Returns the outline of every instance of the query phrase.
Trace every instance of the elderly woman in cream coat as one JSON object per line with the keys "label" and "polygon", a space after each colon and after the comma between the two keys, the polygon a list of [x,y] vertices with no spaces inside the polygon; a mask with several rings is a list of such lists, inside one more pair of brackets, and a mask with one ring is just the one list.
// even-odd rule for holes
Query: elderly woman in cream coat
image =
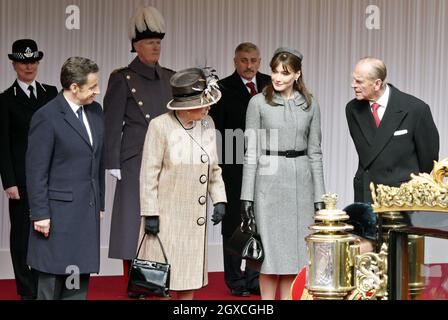
{"label": "elderly woman in cream coat", "polygon": [[149,126],[144,146],[140,178],[141,220],[140,239],[146,235],[139,258],[164,262],[162,251],[155,235],[158,235],[165,250],[171,269],[170,290],[178,291],[177,299],[193,299],[194,291],[207,285],[207,210],[209,195],[214,205],[212,220],[215,225],[221,221],[225,213],[226,194],[217,157],[216,140],[213,120],[208,115],[209,107],[220,99],[221,94],[216,85],[214,76],[206,76],[205,71],[196,67],[177,72],[170,80],[174,99],[167,104],[171,111],[152,120]]}

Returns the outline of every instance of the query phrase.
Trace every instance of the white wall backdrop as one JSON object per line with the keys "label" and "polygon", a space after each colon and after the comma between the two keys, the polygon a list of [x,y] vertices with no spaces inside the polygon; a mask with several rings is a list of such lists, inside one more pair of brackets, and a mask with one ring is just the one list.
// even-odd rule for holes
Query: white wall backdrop
{"label": "white wall backdrop", "polygon": [[[105,93],[109,73],[116,68],[127,65],[133,58],[127,36],[128,20],[137,5],[148,4],[156,6],[166,18],[167,32],[163,45],[161,64],[174,70],[205,64],[215,67],[221,78],[233,72],[233,50],[241,41],[251,41],[259,45],[263,57],[261,71],[269,73],[268,64],[273,51],[279,46],[290,46],[298,49],[304,53],[304,75],[307,85],[320,103],[322,111],[324,165],[327,190],[340,194],[340,208],[350,203],[353,197],[352,179],[357,166],[357,157],[346,126],[345,105],[354,96],[350,87],[352,68],[359,58],[369,55],[377,56],[386,62],[389,72],[389,81],[399,88],[424,100],[430,105],[441,136],[441,157],[448,156],[447,128],[442,124],[448,119],[446,101],[448,65],[446,53],[448,48],[448,1],[441,0],[160,0],[149,1],[125,0],[0,0],[0,90],[9,87],[16,78],[7,56],[13,41],[19,38],[34,38],[45,55],[40,65],[38,80],[59,86],[59,69],[68,56],[80,55],[91,58],[99,64],[102,75],[101,90]],[[7,252],[9,245],[9,222],[6,198],[0,197],[0,251]],[[114,185],[110,178],[107,190],[107,217],[102,226],[102,245],[107,248]],[[79,29],[68,29],[65,20],[71,16],[65,11],[70,4],[79,8]],[[368,29],[371,14],[365,12],[370,4],[379,10],[379,29]],[[210,245],[219,245],[221,241],[219,228],[210,229]],[[9,267],[0,261],[0,271]],[[102,94],[97,101],[102,102]]]}

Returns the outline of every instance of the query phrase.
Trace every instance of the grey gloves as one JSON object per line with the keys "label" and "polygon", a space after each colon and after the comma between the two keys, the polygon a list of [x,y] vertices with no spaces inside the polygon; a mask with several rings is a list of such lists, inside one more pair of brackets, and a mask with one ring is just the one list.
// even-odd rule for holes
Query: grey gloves
{"label": "grey gloves", "polygon": [[212,216],[211,221],[212,221],[214,225],[216,225],[221,222],[226,212],[226,204],[224,203],[217,203],[214,207],[213,215]]}
{"label": "grey gloves", "polygon": [[159,232],[159,217],[157,216],[147,216],[145,220],[145,233],[148,234],[153,235],[157,235]]}

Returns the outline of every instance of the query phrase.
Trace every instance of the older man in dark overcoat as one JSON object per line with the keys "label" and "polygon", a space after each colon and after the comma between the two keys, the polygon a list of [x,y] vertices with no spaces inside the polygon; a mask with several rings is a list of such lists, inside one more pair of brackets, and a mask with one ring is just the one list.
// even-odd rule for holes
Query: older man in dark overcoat
{"label": "older man in dark overcoat", "polygon": [[222,157],[222,173],[226,188],[228,203],[228,211],[222,223],[224,266],[224,273],[225,281],[233,296],[248,296],[250,292],[259,294],[258,272],[246,266],[245,272],[241,272],[241,258],[228,253],[227,248],[228,241],[234,231],[242,223],[240,212],[240,199],[243,167],[244,147],[244,135],[247,105],[252,96],[262,91],[271,80],[270,76],[259,72],[261,59],[258,47],[252,43],[246,42],[238,45],[235,51],[234,62],[235,70],[233,74],[219,81],[219,85],[222,93],[222,98],[215,107],[211,109],[210,114],[215,122],[216,128],[220,131],[222,139],[222,145],[218,152]]}
{"label": "older man in dark overcoat", "polygon": [[410,175],[422,172],[430,173],[433,167],[433,161],[438,160],[439,152],[439,134],[431,113],[430,107],[423,101],[409,94],[403,92],[387,82],[387,69],[385,63],[379,59],[371,57],[360,59],[353,72],[352,88],[355,92],[355,98],[346,105],[346,114],[349,130],[359,157],[359,164],[353,181],[355,198],[355,202],[372,202],[370,183],[397,186],[410,180]]}

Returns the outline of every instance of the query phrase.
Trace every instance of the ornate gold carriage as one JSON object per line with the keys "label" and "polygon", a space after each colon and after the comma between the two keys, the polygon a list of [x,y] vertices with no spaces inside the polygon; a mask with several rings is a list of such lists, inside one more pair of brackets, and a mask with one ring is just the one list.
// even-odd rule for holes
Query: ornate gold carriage
{"label": "ornate gold carriage", "polygon": [[[344,211],[336,209],[337,195],[324,195],[326,209],[318,212],[315,218],[318,223],[309,228],[317,232],[307,236],[308,261],[306,287],[314,299],[381,299],[400,300],[421,299],[428,285],[427,274],[428,267],[425,263],[425,237],[448,239],[448,185],[444,180],[448,175],[448,158],[435,163],[432,174],[411,175],[411,180],[398,187],[371,184],[373,210],[378,216],[378,234],[375,252],[359,254],[359,240],[349,234],[351,227],[342,222],[348,218]],[[445,283],[440,284],[448,294],[448,274]]]}

